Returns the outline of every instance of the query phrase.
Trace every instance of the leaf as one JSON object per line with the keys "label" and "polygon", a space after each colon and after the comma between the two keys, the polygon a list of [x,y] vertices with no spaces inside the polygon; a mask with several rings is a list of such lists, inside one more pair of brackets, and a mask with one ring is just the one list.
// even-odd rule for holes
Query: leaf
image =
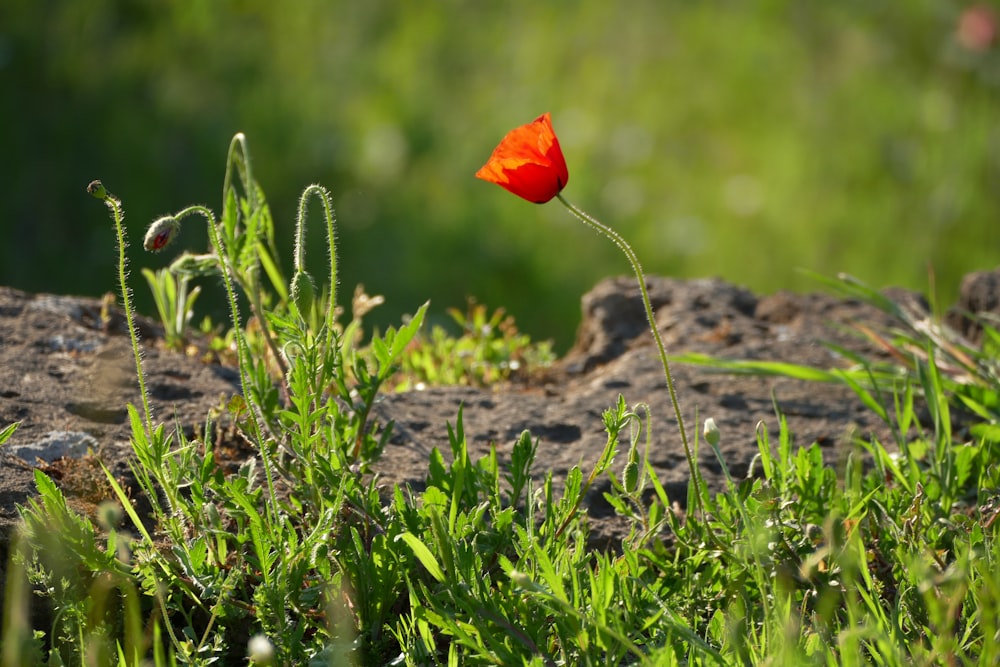
{"label": "leaf", "polygon": [[877,414],[882,421],[888,424],[892,423],[884,406],[867,390],[863,387],[847,373],[840,371],[835,371],[834,374],[840,378],[846,385],[851,388],[862,402],[867,407]]}
{"label": "leaf", "polygon": [[721,372],[743,375],[788,377],[810,381],[834,382],[839,380],[839,376],[832,372],[803,365],[781,362],[733,360],[723,359],[700,353],[690,353],[673,358],[677,362],[710,367]]}
{"label": "leaf", "polygon": [[14,422],[0,430],[0,445],[3,445],[15,432],[19,426],[21,422]]}
{"label": "leaf", "polygon": [[399,328],[393,341],[391,355],[391,360],[394,362],[402,353],[414,338],[421,327],[430,302],[428,301],[423,304],[412,317],[409,322]]}
{"label": "leaf", "polygon": [[[1000,442],[1000,425],[994,424],[978,424],[970,427],[970,432],[976,437],[992,443]],[[2,438],[2,434],[0,434],[0,438]]]}
{"label": "leaf", "polygon": [[136,512],[131,501],[124,490],[107,467],[102,462],[101,467],[111,487],[134,526],[140,533],[147,544],[151,546],[155,544],[150,534]]}
{"label": "leaf", "polygon": [[262,265],[281,301],[284,302],[288,300],[288,293],[283,276],[280,270],[268,251],[267,247],[262,243],[258,243],[256,247],[258,256]]}
{"label": "leaf", "polygon": [[563,581],[563,577],[558,573],[553,563],[544,550],[545,549],[537,548],[533,551],[532,555],[538,566],[539,571],[553,596],[565,603],[570,604]]}
{"label": "leaf", "polygon": [[446,577],[436,559],[428,547],[415,535],[409,532],[405,532],[397,536],[396,539],[404,541],[428,572],[439,582],[443,583]]}
{"label": "leaf", "polygon": [[505,478],[511,488],[510,505],[516,507],[519,503],[521,494],[530,476],[530,469],[536,455],[539,441],[533,439],[530,431],[524,430],[512,448],[509,474],[505,474]]}

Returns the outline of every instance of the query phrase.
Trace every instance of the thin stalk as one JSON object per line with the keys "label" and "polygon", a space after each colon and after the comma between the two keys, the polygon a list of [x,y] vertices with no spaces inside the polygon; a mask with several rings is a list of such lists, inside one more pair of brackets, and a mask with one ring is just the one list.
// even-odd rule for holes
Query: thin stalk
{"label": "thin stalk", "polygon": [[139,335],[134,319],[134,311],[129,287],[127,281],[127,239],[125,235],[123,224],[123,214],[121,202],[107,191],[100,181],[94,181],[88,187],[88,192],[105,203],[111,211],[115,226],[119,253],[118,270],[118,275],[124,310],[136,367],[138,383],[146,425],[147,434],[152,434],[153,430],[152,419],[152,413],[149,401],[142,364]]}
{"label": "thin stalk", "polygon": [[[636,275],[649,326],[655,341],[665,375],[668,390],[673,410],[678,424],[678,428],[692,477],[692,482],[697,483],[700,478],[700,474],[695,462],[683,419],[664,344],[657,327],[646,284],[646,280],[637,256],[630,246],[620,234],[576,206],[559,193],[557,197],[570,212],[582,222],[612,240],[625,254]],[[698,493],[699,505],[704,509],[700,493]]]}
{"label": "thin stalk", "polygon": [[[257,211],[259,207],[257,185],[254,181],[248,145],[245,135],[239,131],[232,139],[228,150],[223,189],[223,208],[225,208],[230,190],[233,188],[233,169],[238,173],[251,211]],[[234,275],[244,289],[253,315],[258,320],[263,337],[279,369],[281,377],[287,376],[288,369],[283,357],[271,334],[264,312],[260,291],[260,285],[257,279],[242,280],[240,272],[234,271]],[[271,247],[267,249],[273,253],[273,239],[269,239]]]}
{"label": "thin stalk", "polygon": [[183,210],[174,216],[177,221],[191,214],[199,214],[206,219],[211,243],[219,259],[221,272],[228,299],[237,347],[238,366],[244,397],[247,403],[254,436],[259,443],[269,494],[269,509],[272,525],[277,525],[278,509],[269,454],[263,436],[263,430],[258,415],[258,409],[253,399],[250,379],[246,369],[249,364],[250,351],[241,327],[238,306],[227,257],[216,224],[214,214],[204,206],[194,205]]}
{"label": "thin stalk", "polygon": [[328,304],[326,314],[326,326],[328,331],[332,332],[335,322],[335,315],[337,284],[338,283],[335,226],[336,216],[332,205],[329,191],[316,183],[307,187],[300,196],[296,228],[294,271],[305,271],[305,232],[306,208],[309,197],[313,195],[319,198],[323,206],[327,229],[330,270],[330,288]]}

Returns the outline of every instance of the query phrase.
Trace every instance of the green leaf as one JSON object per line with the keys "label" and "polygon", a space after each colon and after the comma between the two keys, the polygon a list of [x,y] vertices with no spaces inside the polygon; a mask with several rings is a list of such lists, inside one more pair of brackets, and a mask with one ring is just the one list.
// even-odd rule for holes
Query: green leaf
{"label": "green leaf", "polygon": [[399,328],[394,339],[392,347],[392,360],[395,361],[412,341],[421,327],[430,302],[428,301],[423,304],[412,317],[409,322]]}
{"label": "green leaf", "polygon": [[134,526],[140,533],[147,544],[151,546],[155,544],[150,534],[140,519],[129,497],[110,471],[102,462],[101,467],[111,487]]}
{"label": "green leaf", "polygon": [[723,359],[700,353],[690,353],[672,358],[677,362],[709,367],[725,373],[744,375],[789,377],[809,381],[834,382],[840,379],[835,373],[802,365],[783,362],[732,360]]}
{"label": "green leaf", "polygon": [[3,445],[15,432],[19,426],[21,422],[14,422],[0,430],[0,445]]}
{"label": "green leaf", "polygon": [[563,577],[558,573],[552,561],[544,550],[540,548],[537,548],[531,553],[538,566],[542,578],[553,595],[559,600],[568,604],[569,601],[563,581]]}
{"label": "green leaf", "polygon": [[885,408],[868,390],[863,387],[846,372],[838,371],[834,371],[834,375],[840,378],[844,383],[850,387],[862,402],[867,407],[877,414],[882,421],[888,423],[892,423]]}
{"label": "green leaf", "polygon": [[[976,437],[992,443],[1000,442],[1000,425],[994,424],[979,424],[970,427],[970,432]],[[2,434],[0,434],[0,438],[2,438]]]}
{"label": "green leaf", "polygon": [[428,572],[439,582],[445,582],[445,576],[438,562],[428,547],[415,535],[409,532],[403,532],[395,538],[404,541]]}
{"label": "green leaf", "polygon": [[532,438],[530,431],[524,430],[512,448],[509,473],[504,476],[510,487],[510,502],[511,506],[517,506],[520,501],[520,497],[530,477],[530,469],[536,455],[539,441]]}

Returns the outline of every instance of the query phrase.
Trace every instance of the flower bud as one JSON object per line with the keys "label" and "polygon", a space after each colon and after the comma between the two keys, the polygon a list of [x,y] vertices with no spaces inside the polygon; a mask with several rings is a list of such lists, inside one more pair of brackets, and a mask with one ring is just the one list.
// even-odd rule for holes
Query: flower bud
{"label": "flower bud", "polygon": [[308,321],[310,316],[315,295],[316,289],[315,283],[309,273],[304,270],[298,270],[293,277],[291,284],[290,291],[291,298],[299,313],[300,317]]}
{"label": "flower bud", "polygon": [[87,192],[97,199],[106,200],[108,196],[107,191],[100,180],[94,180],[87,186]]}
{"label": "flower bud", "polygon": [[176,218],[169,216],[164,216],[153,222],[148,229],[144,239],[144,247],[147,251],[154,252],[159,252],[171,243],[179,230],[180,225]]}
{"label": "flower bud", "polygon": [[117,527],[121,520],[123,515],[123,509],[116,501],[107,500],[102,502],[97,506],[96,517],[98,524],[105,530],[110,531]]}
{"label": "flower bud", "polygon": [[527,588],[531,587],[532,583],[531,577],[526,573],[519,570],[512,570],[508,575],[512,583],[521,588]]}
{"label": "flower bud", "polygon": [[712,446],[717,446],[720,440],[720,432],[713,418],[709,418],[705,420],[703,434],[706,441]]}
{"label": "flower bud", "polygon": [[639,465],[637,460],[629,460],[624,469],[623,474],[623,487],[628,494],[634,494],[639,490],[640,472]]}

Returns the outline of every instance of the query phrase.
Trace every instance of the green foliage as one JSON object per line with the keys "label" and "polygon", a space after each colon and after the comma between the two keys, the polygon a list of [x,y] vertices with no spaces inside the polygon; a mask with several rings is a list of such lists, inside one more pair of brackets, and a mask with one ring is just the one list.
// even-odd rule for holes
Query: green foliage
{"label": "green foliage", "polygon": [[[1000,494],[995,331],[987,328],[984,347],[974,350],[931,322],[896,333],[900,365],[877,367],[858,358],[859,368],[836,373],[783,365],[728,365],[730,369],[845,382],[895,429],[896,443],[858,442],[841,469],[827,467],[817,444],[794,448],[783,417],[776,442],[761,428],[754,476],[732,478],[719,443],[732,435],[706,425],[705,438],[728,480],[724,491],[713,494],[695,473],[684,510],[673,504],[649,464],[649,409],[619,399],[602,415],[608,441],[596,458],[574,467],[562,484],[534,465],[538,443],[529,432],[473,461],[460,410],[449,428],[449,451],[431,451],[423,488],[385,488],[370,470],[390,438],[392,425],[375,423],[371,412],[381,389],[418,366],[413,350],[470,347],[470,358],[497,369],[514,354],[534,349],[528,339],[502,325],[504,313],[474,306],[461,322],[474,325],[458,340],[420,338],[427,307],[362,343],[361,319],[377,299],[356,291],[351,323],[338,322],[332,205],[323,189],[306,189],[324,201],[331,282],[317,286],[310,304],[293,296],[269,237],[275,226],[251,171],[244,140],[237,136],[230,154],[222,218],[203,206],[174,214],[176,224],[194,212],[207,221],[211,252],[185,264],[222,278],[244,393],[231,399],[196,437],[154,423],[148,407],[129,407],[137,498],[105,470],[114,497],[95,522],[72,509],[54,481],[37,471],[38,496],[21,509],[23,528],[8,570],[0,664],[177,665],[246,664],[250,652],[281,665],[482,665],[991,664],[1000,660]],[[606,550],[592,549],[584,502],[605,475],[611,484],[604,497],[625,523],[621,542]],[[30,585],[52,612],[35,627],[29,623]],[[498,377],[465,362],[448,371],[470,382]],[[121,202],[94,186],[111,211],[123,249]],[[898,307],[851,280],[848,288],[887,309]],[[239,466],[227,468],[224,448],[250,447]],[[967,440],[955,437],[958,414],[969,423]],[[118,277],[128,295],[122,255]],[[300,253],[293,276],[305,275]]]}
{"label": "green foliage", "polygon": [[485,306],[470,299],[465,313],[453,308],[447,311],[462,332],[457,338],[442,326],[434,326],[429,335],[418,337],[416,343],[404,356],[397,387],[403,389],[432,385],[458,385],[489,386],[523,373],[548,365],[554,358],[550,343],[532,343],[529,336],[518,331],[513,318],[500,307],[491,314]]}
{"label": "green foliage", "polygon": [[180,349],[184,346],[194,311],[194,304],[201,291],[200,287],[189,287],[189,276],[182,274],[177,275],[166,269],[154,271],[144,267],[142,273],[150,287],[161,323],[164,325],[164,341],[168,348]]}

